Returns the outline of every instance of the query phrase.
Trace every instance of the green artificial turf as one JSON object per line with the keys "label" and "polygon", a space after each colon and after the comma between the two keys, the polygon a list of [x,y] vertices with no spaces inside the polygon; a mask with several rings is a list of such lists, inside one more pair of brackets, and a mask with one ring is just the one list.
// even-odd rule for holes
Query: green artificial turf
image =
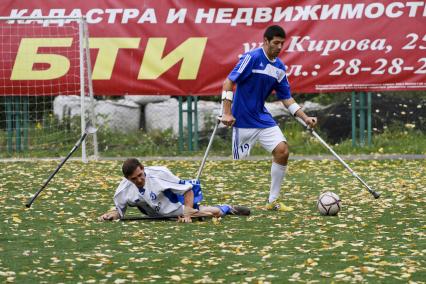
{"label": "green artificial turf", "polygon": [[[424,283],[426,276],[426,161],[420,160],[350,161],[350,165],[369,185],[382,193],[382,197],[376,201],[337,161],[291,161],[282,193],[282,201],[296,210],[289,212],[270,212],[263,209],[269,190],[270,161],[208,161],[201,178],[206,204],[214,205],[226,203],[252,207],[252,215],[248,217],[228,216],[224,218],[184,224],[167,221],[99,222],[95,219],[113,206],[112,195],[121,178],[119,161],[102,161],[85,164],[75,161],[68,161],[30,208],[26,209],[24,204],[39,188],[58,163],[54,161],[20,162],[1,163],[0,186],[1,219],[0,224],[0,282],[31,283],[179,283],[286,283],[293,282],[328,283],[332,282],[381,283]],[[316,198],[323,191],[334,191],[342,200],[342,210],[337,217],[321,217],[316,208]],[[145,165],[165,165],[182,178],[189,179],[195,177],[199,163],[192,161],[160,161],[150,161]],[[132,208],[127,212],[133,216],[139,213]]]}

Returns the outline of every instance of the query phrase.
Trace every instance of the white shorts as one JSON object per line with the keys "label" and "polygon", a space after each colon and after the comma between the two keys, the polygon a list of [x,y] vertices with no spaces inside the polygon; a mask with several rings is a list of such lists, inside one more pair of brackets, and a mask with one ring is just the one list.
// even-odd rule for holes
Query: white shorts
{"label": "white shorts", "polygon": [[232,142],[233,158],[235,160],[243,159],[249,156],[252,148],[256,143],[258,141],[264,149],[272,153],[272,152],[280,142],[285,142],[287,141],[283,134],[281,130],[277,125],[273,127],[265,128],[264,129],[258,128],[238,128],[234,127],[233,130]]}

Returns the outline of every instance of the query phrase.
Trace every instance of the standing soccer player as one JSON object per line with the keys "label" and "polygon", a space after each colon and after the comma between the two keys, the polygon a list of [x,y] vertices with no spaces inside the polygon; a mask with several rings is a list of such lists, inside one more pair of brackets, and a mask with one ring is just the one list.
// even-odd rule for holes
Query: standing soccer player
{"label": "standing soccer player", "polygon": [[[267,210],[290,211],[291,207],[285,206],[279,200],[280,189],[286,173],[289,152],[287,142],[281,130],[264,105],[267,98],[273,91],[292,115],[300,118],[309,126],[313,128],[316,124],[316,118],[307,116],[292,97],[283,62],[278,58],[285,40],[285,32],[280,26],[274,25],[268,27],[264,33],[263,46],[245,53],[223,83],[222,99],[223,103],[223,114],[221,119],[222,123],[229,127],[233,126],[233,135],[232,142],[233,158],[236,160],[248,157],[254,144],[259,141],[263,148],[272,153],[271,180],[269,199],[266,206]],[[236,84],[235,97],[233,91]]]}

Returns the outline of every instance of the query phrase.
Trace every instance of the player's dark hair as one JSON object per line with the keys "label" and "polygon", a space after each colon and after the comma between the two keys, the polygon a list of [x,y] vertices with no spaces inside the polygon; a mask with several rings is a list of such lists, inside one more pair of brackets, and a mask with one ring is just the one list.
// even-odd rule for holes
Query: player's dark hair
{"label": "player's dark hair", "polygon": [[264,33],[264,38],[267,38],[268,40],[269,41],[273,39],[274,37],[278,37],[285,38],[286,36],[285,32],[283,28],[277,25],[272,25],[267,28]]}
{"label": "player's dark hair", "polygon": [[122,166],[122,170],[124,177],[128,178],[139,166],[142,170],[144,168],[142,164],[140,163],[138,159],[134,158],[130,158],[126,160],[125,160]]}

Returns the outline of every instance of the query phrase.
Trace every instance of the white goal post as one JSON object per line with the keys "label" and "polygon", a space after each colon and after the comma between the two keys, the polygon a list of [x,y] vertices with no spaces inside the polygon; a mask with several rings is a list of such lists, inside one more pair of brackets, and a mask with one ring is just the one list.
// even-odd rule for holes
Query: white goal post
{"label": "white goal post", "polygon": [[[92,84],[88,32],[88,28],[84,17],[0,17],[0,158],[20,158],[33,157],[52,158],[65,155],[83,133],[89,120],[96,127]],[[82,161],[86,162],[88,156],[98,158],[97,137],[95,133],[85,140],[81,146]],[[74,111],[79,103],[79,112]],[[62,103],[57,102],[62,97]],[[81,99],[76,100],[77,96]]]}

